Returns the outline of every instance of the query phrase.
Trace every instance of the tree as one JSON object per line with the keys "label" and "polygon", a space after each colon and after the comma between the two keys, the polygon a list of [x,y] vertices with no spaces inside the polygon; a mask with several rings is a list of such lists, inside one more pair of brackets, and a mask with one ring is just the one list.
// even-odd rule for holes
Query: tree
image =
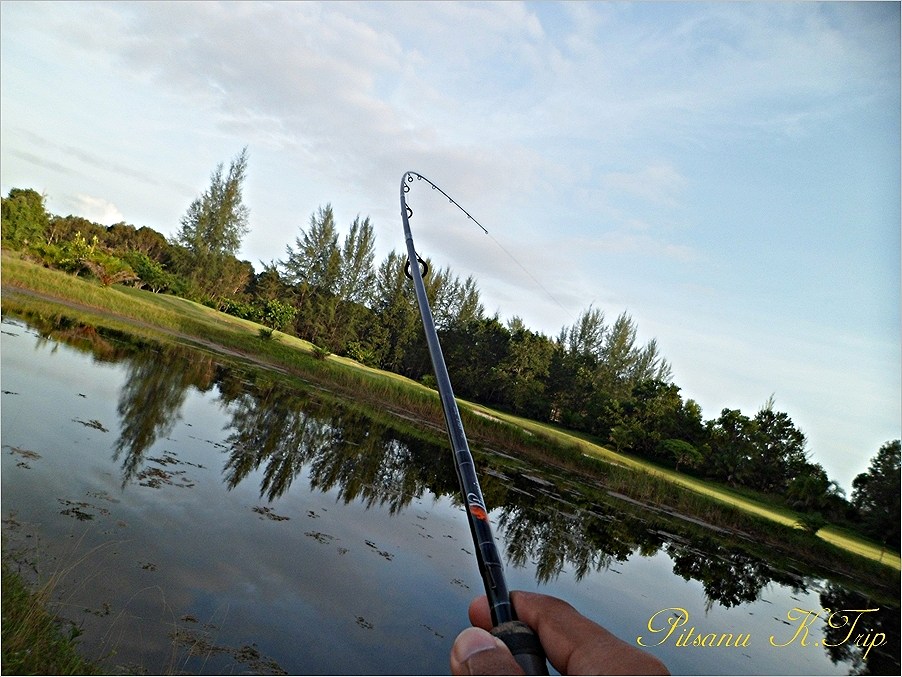
{"label": "tree", "polygon": [[70,215],[63,217],[54,215],[50,217],[46,241],[51,244],[55,242],[60,243],[73,240],[79,234],[87,239],[91,240],[96,237],[98,241],[105,237],[107,229],[103,226],[80,216]]}
{"label": "tree", "polygon": [[505,404],[520,415],[539,420],[548,418],[549,412],[547,401],[544,396],[545,384],[550,368],[553,349],[553,343],[545,336],[528,330],[520,318],[514,317],[508,324],[510,339],[506,359],[497,367],[504,375],[504,386]]}
{"label": "tree", "polygon": [[678,473],[681,465],[691,467],[695,467],[702,462],[703,458],[702,454],[691,444],[683,440],[673,439],[667,439],[662,441],[659,445],[660,454],[666,459],[673,461],[675,465],[675,469]]}
{"label": "tree", "polygon": [[338,247],[338,235],[331,203],[311,215],[308,229],[301,229],[299,236],[295,238],[295,248],[290,245],[286,247],[287,259],[280,262],[284,269],[286,278],[297,287],[303,298],[313,290],[317,290],[323,293],[334,294],[337,290],[341,260],[341,254]]}
{"label": "tree", "polygon": [[272,261],[268,264],[260,262],[264,269],[259,273],[255,274],[254,278],[249,284],[249,292],[255,301],[262,303],[271,300],[286,300],[290,295],[290,287],[283,278],[278,269],[278,265]]}
{"label": "tree", "polygon": [[749,463],[755,451],[756,422],[738,411],[724,408],[718,420],[708,422],[709,452],[705,465],[709,475],[733,485],[744,484],[748,478]]}
{"label": "tree", "polygon": [[806,441],[805,435],[795,427],[787,413],[774,411],[774,401],[772,396],[757,414],[755,418],[756,425],[755,450],[750,459],[747,477],[747,484],[759,490],[771,493],[783,493],[792,480],[801,473],[807,464]]}
{"label": "tree", "polygon": [[453,376],[454,387],[462,396],[485,403],[496,404],[502,402],[504,387],[504,373],[501,367],[508,355],[510,340],[510,333],[499,321],[497,317],[481,319],[473,319],[464,325],[458,324],[449,330],[441,332],[440,337],[449,371]]}
{"label": "tree", "polygon": [[26,246],[39,240],[47,229],[49,224],[49,218],[44,205],[44,196],[31,189],[22,189],[14,188],[10,190],[7,198],[2,198],[0,210],[2,214],[2,240],[16,247]]}
{"label": "tree", "polygon": [[359,215],[351,225],[349,232],[344,240],[341,251],[337,293],[343,301],[361,305],[370,305],[375,287],[375,272],[373,267],[375,246],[375,236],[373,227],[368,216],[361,223]]}
{"label": "tree", "polygon": [[[223,175],[223,164],[219,164],[211,175],[210,186],[203,194],[192,202],[181,221],[181,227],[175,238],[176,242],[186,250],[187,255],[181,263],[181,271],[193,286],[195,295],[202,297],[215,297],[227,294],[229,286],[235,287],[235,257],[248,230],[249,210],[244,204],[242,195],[247,166],[247,148],[245,147],[231,162],[227,174]],[[228,280],[224,282],[224,273]]]}
{"label": "tree", "polygon": [[146,254],[136,249],[123,254],[123,260],[131,266],[138,278],[137,287],[145,286],[155,294],[167,289],[172,282],[172,276],[166,271],[162,265],[152,259]]}
{"label": "tree", "polygon": [[[335,323],[338,299],[337,293],[341,264],[341,253],[338,247],[338,235],[331,203],[311,215],[308,229],[301,229],[294,246],[288,245],[286,249],[287,258],[281,262],[286,280],[294,286],[298,309],[296,324],[298,335],[316,343],[327,342],[331,344],[332,327]],[[335,350],[336,346],[330,345],[330,350]]]}
{"label": "tree", "polygon": [[373,267],[375,240],[374,230],[369,218],[355,218],[340,248],[338,244],[339,237],[332,206],[328,204],[312,215],[307,229],[302,229],[293,246],[286,247],[287,258],[281,262],[286,278],[294,287],[298,305],[297,328],[299,334],[334,352],[345,353],[352,342],[361,348],[358,340],[370,311],[368,305],[372,303],[375,286],[375,274]]}
{"label": "tree", "polygon": [[597,378],[599,387],[605,390],[610,397],[626,396],[631,388],[627,378],[635,359],[636,352],[634,347],[636,338],[637,329],[635,324],[625,311],[617,319],[611,327],[605,331],[603,342],[600,351]]}
{"label": "tree", "polygon": [[859,512],[863,528],[867,534],[878,539],[885,544],[898,548],[900,540],[900,439],[883,444],[874,458],[872,458],[867,472],[859,474],[853,481],[852,504]]}
{"label": "tree", "polygon": [[792,508],[809,514],[819,514],[831,520],[839,520],[845,516],[848,505],[844,497],[844,492],[835,481],[830,480],[825,469],[819,464],[812,464],[808,463],[793,479],[789,484],[785,493],[786,498]]}
{"label": "tree", "polygon": [[650,380],[666,382],[670,382],[672,377],[671,367],[668,361],[661,356],[659,352],[656,339],[652,338],[643,349],[635,351],[630,366],[629,378],[632,383],[638,383],[644,380]]}
{"label": "tree", "polygon": [[[678,386],[660,381],[643,381],[633,388],[630,398],[620,403],[620,426],[629,418],[631,425],[626,427],[632,431],[632,439],[627,442],[633,452],[646,457],[689,465],[698,464],[690,459],[694,456],[683,447],[681,459],[677,459],[672,445],[661,445],[665,440],[677,440],[684,430],[690,425],[685,419],[689,418],[694,410],[687,410],[680,395]],[[624,442],[622,429],[618,434],[620,443]],[[691,442],[685,441],[687,445],[692,446]]]}
{"label": "tree", "polygon": [[407,257],[392,250],[380,265],[376,277],[376,291],[373,308],[378,319],[378,330],[382,345],[380,357],[380,367],[400,373],[404,358],[411,345],[422,333],[416,308],[413,289],[405,275],[405,268]]}
{"label": "tree", "polygon": [[604,312],[599,309],[590,307],[582,313],[575,324],[568,331],[565,327],[561,333],[561,342],[565,345],[568,352],[574,354],[593,358],[597,361],[600,357],[604,349],[604,342],[608,329],[604,322],[605,318]]}

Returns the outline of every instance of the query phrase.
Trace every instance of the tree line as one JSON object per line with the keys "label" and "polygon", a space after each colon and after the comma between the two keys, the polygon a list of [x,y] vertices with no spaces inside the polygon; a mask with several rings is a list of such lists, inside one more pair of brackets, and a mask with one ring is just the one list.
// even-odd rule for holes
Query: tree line
{"label": "tree line", "polygon": [[[610,322],[603,310],[590,306],[553,338],[529,329],[518,316],[506,321],[486,314],[475,278],[460,279],[450,268],[435,268],[429,260],[426,290],[457,396],[594,436],[608,446],[687,473],[770,495],[805,514],[802,525],[815,531],[828,521],[848,523],[879,541],[899,547],[899,440],[884,444],[867,471],[855,479],[851,501],[806,450],[806,437],[785,412],[777,411],[772,397],[753,416],[725,408],[716,419],[704,421],[699,404],[683,398],[655,339],[639,344],[636,323],[625,311]],[[357,216],[342,235],[330,204],[318,208],[285,249],[284,259],[261,263],[261,271],[236,257],[249,228],[249,211],[242,198],[248,159],[246,147],[228,164],[215,167],[208,188],[188,206],[175,235],[169,239],[151,228],[119,223],[106,227],[78,216],[57,216],[46,212],[43,196],[33,190],[13,188],[2,201],[2,244],[6,248],[19,250],[47,266],[94,277],[104,286],[118,283],[189,298],[226,312],[311,341],[320,357],[336,353],[434,386],[430,361],[411,284],[405,274],[406,254],[392,250],[379,264],[375,260],[375,233],[370,218]]]}

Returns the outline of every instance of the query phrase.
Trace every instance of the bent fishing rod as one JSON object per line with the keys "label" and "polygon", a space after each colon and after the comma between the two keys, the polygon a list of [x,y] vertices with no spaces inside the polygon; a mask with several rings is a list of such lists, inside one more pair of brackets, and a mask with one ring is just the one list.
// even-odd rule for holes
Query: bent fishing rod
{"label": "bent fishing rod", "polygon": [[409,171],[402,176],[400,194],[401,212],[408,256],[405,272],[413,281],[418,305],[436,380],[451,445],[465,510],[476,551],[476,555],[490,609],[493,628],[492,633],[507,645],[517,662],[527,675],[548,675],[544,652],[537,636],[530,627],[516,618],[505,579],[503,566],[489,523],[488,512],[479,483],[437,334],[423,279],[428,270],[425,261],[419,257],[415,249],[409,222],[414,215],[405,198],[414,179],[424,180],[434,189],[438,190],[487,233],[486,229],[452,198],[429,179],[415,172]]}

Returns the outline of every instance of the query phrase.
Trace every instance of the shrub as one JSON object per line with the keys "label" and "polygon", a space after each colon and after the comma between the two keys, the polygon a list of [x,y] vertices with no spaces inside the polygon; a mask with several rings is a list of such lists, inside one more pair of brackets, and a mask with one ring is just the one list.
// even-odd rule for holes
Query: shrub
{"label": "shrub", "polygon": [[293,306],[275,299],[268,300],[261,311],[257,311],[262,317],[262,322],[273,329],[277,330],[281,330],[287,325],[292,323],[297,313],[297,309]]}

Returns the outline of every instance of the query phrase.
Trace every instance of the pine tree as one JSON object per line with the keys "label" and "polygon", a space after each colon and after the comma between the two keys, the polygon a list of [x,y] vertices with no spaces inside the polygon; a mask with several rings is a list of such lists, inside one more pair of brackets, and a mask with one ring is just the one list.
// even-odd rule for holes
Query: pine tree
{"label": "pine tree", "polygon": [[248,230],[249,209],[244,205],[242,193],[247,167],[247,147],[231,161],[227,175],[223,175],[223,164],[219,164],[211,175],[210,188],[192,202],[181,222],[181,227],[174,241],[186,250],[179,264],[181,271],[194,287],[194,294],[204,297],[215,297],[230,292],[223,285],[224,278],[229,278],[226,286],[233,289],[241,283],[234,279],[235,257]]}

